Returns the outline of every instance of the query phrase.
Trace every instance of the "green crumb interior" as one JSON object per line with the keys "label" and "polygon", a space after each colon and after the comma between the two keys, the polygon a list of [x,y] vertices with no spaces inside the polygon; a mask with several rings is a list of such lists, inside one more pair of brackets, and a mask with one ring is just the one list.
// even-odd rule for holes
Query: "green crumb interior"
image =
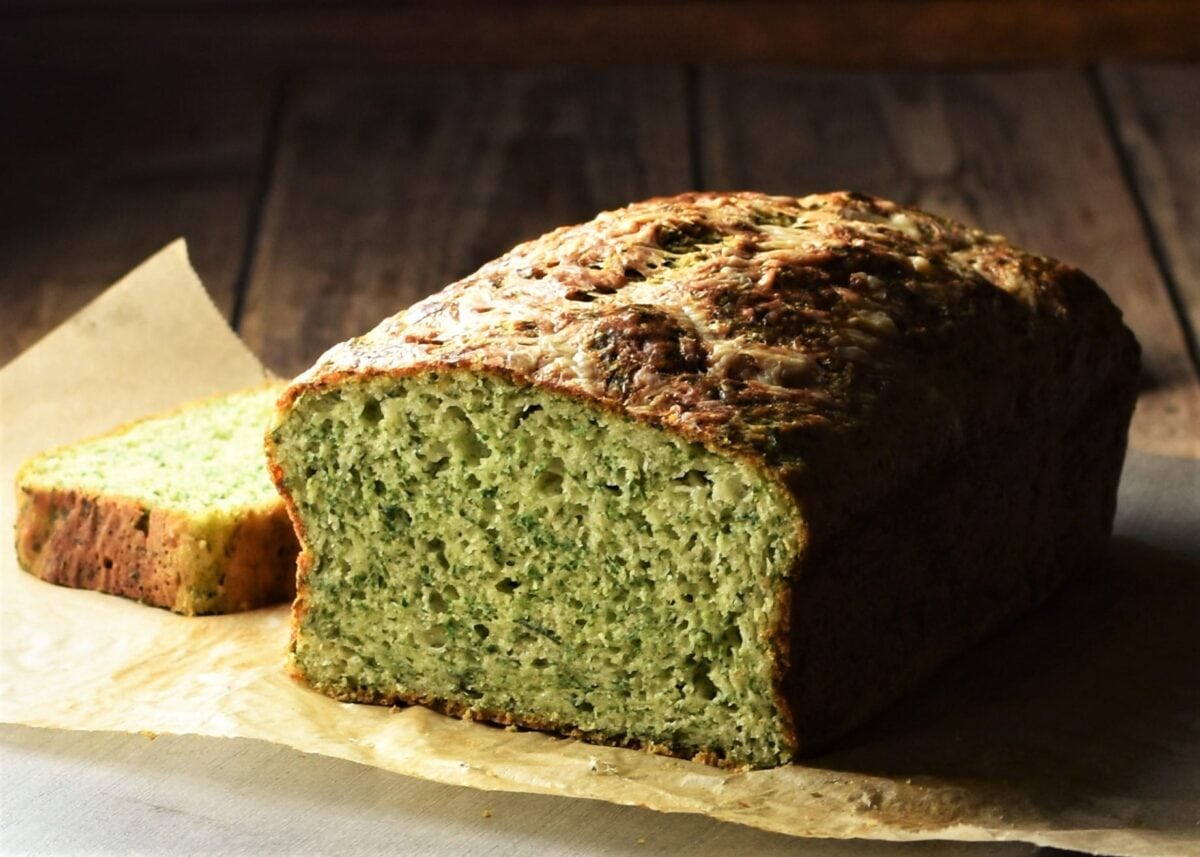
{"label": "green crumb interior", "polygon": [[280,388],[269,387],[216,398],[158,417],[143,420],[101,437],[46,452],[28,462],[20,473],[21,484],[48,487],[64,486],[88,494],[129,497],[161,509],[173,509],[203,519],[251,507],[264,507],[278,502],[278,494],[270,480],[263,451],[263,442]]}
{"label": "green crumb interior", "polygon": [[787,577],[798,549],[795,513],[779,485],[743,461],[719,456],[700,445],[558,395],[516,385],[491,375],[444,372],[357,382],[301,396],[272,434],[287,488],[295,498],[312,563],[295,644],[295,663],[312,685],[342,698],[427,700],[443,708],[585,733],[615,741],[672,746],[677,752],[710,752],[734,762],[763,766],[787,761],[786,729],[775,699],[774,657]]}

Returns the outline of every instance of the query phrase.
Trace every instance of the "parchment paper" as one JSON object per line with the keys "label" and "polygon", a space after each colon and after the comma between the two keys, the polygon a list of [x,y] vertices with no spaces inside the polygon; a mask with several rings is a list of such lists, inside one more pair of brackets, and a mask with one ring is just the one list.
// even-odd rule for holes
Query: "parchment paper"
{"label": "parchment paper", "polygon": [[[1108,854],[1166,855],[1200,852],[1200,463],[1133,454],[1127,466],[1111,567],[957,662],[832,751],[806,764],[750,773],[729,773],[697,764],[450,719],[418,707],[391,709],[337,703],[293,683],[283,673],[288,611],[283,607],[228,617],[185,618],[111,597],[50,586],[19,571],[11,547],[0,549],[0,722],[78,730],[142,731],[262,739],[436,781],[479,788],[586,797],[674,812],[691,812],[793,835],[890,839],[1018,840]],[[182,241],[166,248],[0,372],[3,433],[0,451],[0,530],[11,534],[14,511],[13,473],[27,454],[190,399],[259,382],[265,371],[225,325],[192,271]]]}

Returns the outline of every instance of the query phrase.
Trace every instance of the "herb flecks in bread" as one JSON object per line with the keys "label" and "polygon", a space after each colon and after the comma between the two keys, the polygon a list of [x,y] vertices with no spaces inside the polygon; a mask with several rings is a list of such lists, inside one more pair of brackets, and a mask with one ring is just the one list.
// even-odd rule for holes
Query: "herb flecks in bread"
{"label": "herb flecks in bread", "polygon": [[[798,522],[782,487],[748,465],[614,414],[588,411],[569,398],[517,386],[502,378],[455,372],[382,380],[313,396],[303,407],[308,419],[287,422],[276,437],[297,465],[287,484],[300,511],[311,556],[322,558],[301,598],[295,656],[309,681],[344,698],[405,698],[415,688],[431,699],[455,700],[453,709],[477,711],[602,734],[635,732],[645,740],[700,748],[718,743],[752,759],[772,759],[787,749],[786,726],[776,713],[771,662],[761,654],[771,632],[782,620],[783,588],[799,542]],[[334,461],[307,476],[299,463]]]}
{"label": "herb flecks in bread", "polygon": [[274,385],[204,401],[163,415],[131,423],[105,435],[45,452],[28,460],[18,473],[17,553],[23,569],[56,584],[117,594],[187,615],[236,612],[288,599],[294,590],[295,539],[288,517],[267,475],[261,440],[280,387]]}
{"label": "herb flecks in bread", "polygon": [[288,389],[270,443],[273,467],[303,540],[293,642],[296,671],[315,687],[345,700],[423,702],[445,711],[734,764],[772,765],[821,746],[994,626],[1038,601],[1069,575],[1099,561],[1106,542],[1137,373],[1137,345],[1104,294],[1076,268],[1016,248],[1001,238],[882,200],[844,192],[798,199],[750,194],[693,194],[636,204],[527,243],[359,337],[334,348]]}

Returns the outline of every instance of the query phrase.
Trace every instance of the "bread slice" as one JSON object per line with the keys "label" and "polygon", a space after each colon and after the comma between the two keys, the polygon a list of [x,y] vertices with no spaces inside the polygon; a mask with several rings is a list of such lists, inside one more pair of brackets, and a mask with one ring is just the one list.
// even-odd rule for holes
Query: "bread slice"
{"label": "bread slice", "polygon": [[267,475],[262,438],[281,387],[277,384],[207,400],[126,425],[105,435],[41,453],[25,462],[18,473],[17,553],[20,564],[27,571],[51,583],[119,595],[187,615],[237,612],[285,600],[293,596],[297,542],[283,506]]}
{"label": "bread slice", "polygon": [[302,540],[292,646],[295,673],[321,691],[346,701],[423,703],[445,712],[734,765],[772,766],[819,749],[980,637],[1103,560],[1136,385],[1139,347],[1102,291],[1081,272],[965,226],[868,196],[841,193],[799,199],[748,194],[694,194],[636,204],[532,241],[329,353],[288,388],[268,444],[272,467]]}

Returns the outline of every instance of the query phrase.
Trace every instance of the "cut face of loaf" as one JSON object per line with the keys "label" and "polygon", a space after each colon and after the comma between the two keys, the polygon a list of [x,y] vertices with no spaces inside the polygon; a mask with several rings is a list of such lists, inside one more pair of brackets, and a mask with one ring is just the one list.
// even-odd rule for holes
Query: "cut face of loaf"
{"label": "cut face of loaf", "polygon": [[294,671],[314,687],[343,700],[425,703],[442,711],[732,765],[770,766],[822,747],[985,634],[1103,560],[1136,385],[1138,348],[1115,308],[1084,273],[960,224],[864,195],[840,193],[794,199],[753,194],[691,194],[636,204],[530,242],[329,353],[288,388],[268,444],[273,473],[303,540],[293,632]]}
{"label": "cut face of loaf", "polygon": [[119,595],[187,615],[237,612],[285,600],[294,594],[296,541],[288,516],[267,474],[261,440],[281,386],[273,385],[214,398],[126,425],[102,436],[43,452],[27,461],[18,473],[17,555],[22,568],[51,583]]}
{"label": "cut face of loaf", "polygon": [[515,385],[502,377],[452,371],[341,387],[303,399],[275,437],[288,487],[304,525],[310,561],[298,611],[294,659],[308,682],[341,698],[373,701],[419,699],[456,713],[473,712],[493,719],[692,749],[720,747],[739,759],[769,762],[787,751],[787,725],[778,713],[774,657],[787,609],[786,577],[799,552],[799,522],[782,486],[744,462],[716,455],[703,446],[548,392]]}

